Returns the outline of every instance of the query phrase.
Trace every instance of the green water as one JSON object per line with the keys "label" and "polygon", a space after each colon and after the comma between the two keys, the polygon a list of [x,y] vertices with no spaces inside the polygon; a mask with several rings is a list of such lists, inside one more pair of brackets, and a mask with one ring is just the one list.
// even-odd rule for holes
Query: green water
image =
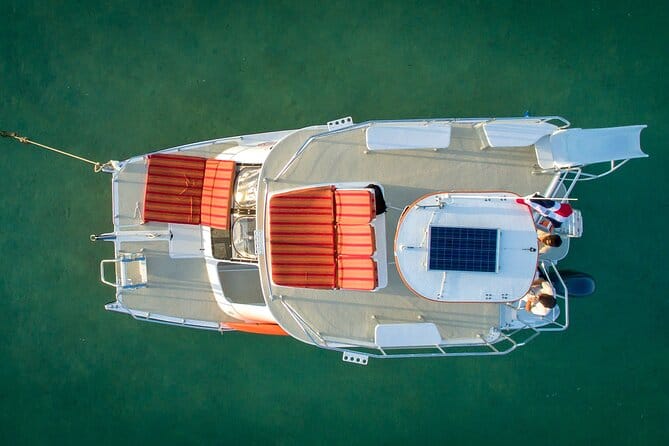
{"label": "green water", "polygon": [[214,137],[298,127],[352,114],[356,121],[380,118],[497,116],[562,114],[576,126],[590,127],[646,123],[641,143],[652,158],[633,161],[609,178],[580,185],[576,193],[585,218],[585,237],[576,241],[564,266],[589,271],[599,280],[596,296],[572,302],[571,327],[564,334],[547,335],[506,357],[373,361],[366,367],[343,364],[339,356],[289,339],[237,334],[224,335],[137,322],[102,309],[114,292],[98,282],[98,260],[111,255],[111,245],[89,243],[87,235],[111,230],[109,177],[93,174],[87,166],[6,140],[0,141],[0,306],[0,444],[286,444],[668,444],[669,313],[662,234],[667,222],[667,128],[669,120],[668,8],[666,2],[383,2],[177,2],[0,1],[0,129],[19,131],[38,141],[72,150],[96,160],[121,159],[146,151]]}

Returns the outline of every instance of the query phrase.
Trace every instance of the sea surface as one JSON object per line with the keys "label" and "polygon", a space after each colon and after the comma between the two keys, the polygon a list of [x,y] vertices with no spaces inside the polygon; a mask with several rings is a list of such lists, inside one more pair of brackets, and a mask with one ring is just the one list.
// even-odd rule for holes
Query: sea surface
{"label": "sea surface", "polygon": [[667,2],[399,1],[166,1],[0,1],[0,127],[101,162],[214,137],[300,127],[350,115],[357,121],[391,118],[562,115],[579,128],[647,124],[641,142],[650,159],[635,160],[603,180],[580,184],[575,193],[584,216],[585,232],[561,267],[591,272],[599,282],[595,296],[571,302],[571,326],[565,333],[543,335],[524,348],[500,357],[373,361],[365,367],[343,363],[339,355],[286,338],[206,332],[145,323],[102,309],[113,297],[113,290],[99,283],[98,261],[112,255],[111,244],[91,243],[88,235],[112,230],[109,176],[93,173],[90,166],[4,138],[0,143],[0,445],[297,444],[430,444],[665,445],[669,443],[669,310],[666,237],[668,225],[669,30]]}

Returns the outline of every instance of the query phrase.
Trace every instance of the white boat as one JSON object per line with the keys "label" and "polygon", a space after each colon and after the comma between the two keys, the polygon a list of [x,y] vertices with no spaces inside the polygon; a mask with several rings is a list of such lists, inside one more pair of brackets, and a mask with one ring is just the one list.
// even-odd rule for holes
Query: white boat
{"label": "white boat", "polygon": [[[115,301],[105,307],[141,320],[226,332],[233,331],[287,335],[309,344],[340,352],[345,361],[366,365],[369,358],[392,358],[506,354],[544,332],[565,330],[569,324],[569,294],[556,265],[568,254],[571,241],[582,234],[582,217],[572,193],[577,182],[597,179],[619,168],[630,159],[648,156],[639,148],[643,125],[598,129],[576,129],[559,116],[494,119],[442,119],[354,122],[349,117],[306,128],[217,139],[163,150],[108,165],[113,189],[113,232],[91,237],[113,242],[115,257],[100,263],[101,281],[115,288]],[[558,236],[561,246],[551,247],[538,242],[538,230]],[[540,294],[551,295],[552,303],[544,305],[535,297]],[[561,217],[550,213],[560,209],[570,211]],[[537,193],[551,201],[530,197]]]}

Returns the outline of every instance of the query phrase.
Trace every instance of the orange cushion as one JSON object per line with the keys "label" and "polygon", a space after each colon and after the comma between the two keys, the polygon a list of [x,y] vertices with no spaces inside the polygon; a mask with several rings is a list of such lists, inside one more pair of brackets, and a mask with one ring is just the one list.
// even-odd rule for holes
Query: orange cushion
{"label": "orange cushion", "polygon": [[148,168],[145,191],[143,217],[145,223],[151,221],[186,224],[200,224],[201,198],[206,159],[202,158],[167,154],[156,154],[148,156]]}
{"label": "orange cushion", "polygon": [[368,224],[360,224],[356,225],[337,225],[337,253],[340,255],[349,255],[372,256],[375,250],[375,236],[373,227]]}
{"label": "orange cushion", "polygon": [[276,222],[270,225],[270,238],[275,246],[299,246],[316,247],[320,246],[333,247],[334,233],[334,228],[332,224],[328,224],[322,225],[317,222],[312,223],[298,224],[287,222]]}
{"label": "orange cushion", "polygon": [[376,214],[374,192],[368,189],[358,189],[356,190],[335,190],[336,222],[340,224],[369,224]]}
{"label": "orange cushion", "polygon": [[327,256],[302,258],[300,262],[293,261],[294,257],[286,256],[275,256],[272,260],[272,280],[277,285],[302,288],[309,288],[332,289],[335,287],[335,269],[334,258]]}
{"label": "orange cushion", "polygon": [[271,246],[272,280],[278,285],[297,287],[318,288],[334,288],[335,278],[335,266],[334,249],[332,244],[326,244],[284,242],[275,236]]}
{"label": "orange cushion", "polygon": [[371,257],[375,250],[375,240],[374,229],[369,223],[375,216],[374,194],[368,190],[336,190],[331,186],[299,190],[275,195],[269,201],[269,253],[273,282],[278,285],[294,287],[331,289],[338,288],[369,291],[375,289],[378,283],[376,263]]}
{"label": "orange cushion", "polygon": [[376,262],[371,257],[363,256],[339,256],[337,260],[337,288],[370,291],[375,289],[378,285],[378,279]]}
{"label": "orange cushion", "polygon": [[275,195],[271,198],[269,208],[269,251],[273,282],[277,285],[310,288],[335,288],[335,282],[334,209],[333,187],[328,186],[298,190]]}
{"label": "orange cushion", "polygon": [[206,163],[202,193],[201,212],[201,224],[207,226],[218,229],[229,229],[230,211],[232,198],[235,173],[235,162],[227,160],[206,159]]}
{"label": "orange cushion", "polygon": [[335,205],[337,229],[337,287],[345,289],[370,291],[377,287],[378,282],[376,262],[370,257],[375,252],[375,236],[373,227],[369,224],[376,216],[374,192],[368,189],[358,189],[354,190],[335,190]]}

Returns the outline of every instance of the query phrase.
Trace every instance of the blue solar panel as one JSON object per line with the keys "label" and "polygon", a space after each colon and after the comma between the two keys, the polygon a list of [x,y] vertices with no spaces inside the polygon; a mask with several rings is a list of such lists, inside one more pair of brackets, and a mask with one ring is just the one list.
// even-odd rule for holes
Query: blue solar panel
{"label": "blue solar panel", "polygon": [[497,272],[497,249],[498,233],[497,229],[430,226],[429,253],[429,270],[464,271],[489,272]]}

